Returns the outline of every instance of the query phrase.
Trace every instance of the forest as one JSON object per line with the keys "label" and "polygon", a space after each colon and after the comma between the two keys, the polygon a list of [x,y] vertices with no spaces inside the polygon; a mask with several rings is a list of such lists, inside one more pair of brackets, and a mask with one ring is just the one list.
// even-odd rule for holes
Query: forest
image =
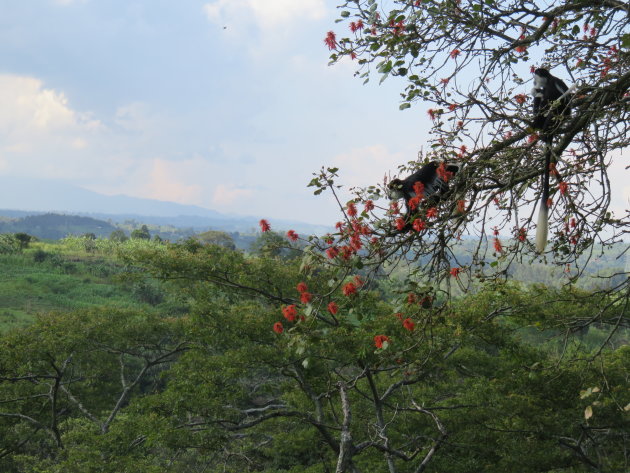
{"label": "forest", "polygon": [[[427,165],[438,169],[440,194],[416,184],[404,203],[391,199],[394,181],[352,188],[352,200],[341,199],[344,169],[323,166],[306,186],[315,193],[331,196],[339,204],[339,221],[327,235],[274,232],[274,222],[261,218],[259,233],[247,248],[238,247],[230,235],[215,231],[171,241],[152,237],[144,225],[127,234],[69,236],[55,241],[34,239],[24,233],[4,233],[0,238],[0,471],[14,473],[310,472],[361,473],[480,472],[613,473],[630,470],[630,273],[627,263],[629,210],[614,200],[611,178],[630,142],[630,5],[619,0],[567,1],[552,5],[536,1],[339,0],[339,21],[322,38],[332,65],[350,62],[358,79],[402,82],[401,115],[425,106],[432,140],[400,171],[402,178]],[[571,83],[564,112],[554,112],[562,98],[548,100],[545,82],[526,96],[522,88],[550,73]],[[531,117],[533,105],[547,117]]]}

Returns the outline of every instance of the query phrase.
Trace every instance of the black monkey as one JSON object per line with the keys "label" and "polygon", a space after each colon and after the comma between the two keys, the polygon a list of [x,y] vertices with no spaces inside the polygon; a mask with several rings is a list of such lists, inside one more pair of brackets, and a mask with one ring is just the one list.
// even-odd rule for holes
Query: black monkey
{"label": "black monkey", "polygon": [[[542,130],[542,140],[546,143],[551,143],[554,134],[553,132],[557,127],[561,119],[570,117],[570,98],[569,89],[564,81],[552,75],[547,69],[539,68],[534,71],[534,87],[531,92],[534,98],[533,103],[533,111],[534,117],[533,124],[533,128]],[[559,99],[561,99],[559,103],[553,103]]]}
{"label": "black monkey", "polygon": [[[448,180],[456,174],[460,170],[460,165],[455,163],[439,163],[434,161],[426,164],[405,179],[393,179],[388,186],[390,200],[396,200],[404,198],[406,207],[405,221],[409,223],[409,217],[416,210],[419,205],[420,200],[423,198],[432,205],[438,202],[442,195],[448,191]],[[422,195],[418,196],[416,191],[420,191]]]}
{"label": "black monkey", "polygon": [[546,245],[548,232],[548,218],[549,180],[553,138],[560,121],[570,116],[570,103],[571,97],[567,86],[564,81],[552,75],[547,69],[539,68],[534,71],[534,87],[532,91],[533,99],[533,128],[541,130],[541,139],[545,144],[545,160],[542,179],[542,187],[541,204],[538,217],[536,239],[536,248],[539,253],[543,252]]}

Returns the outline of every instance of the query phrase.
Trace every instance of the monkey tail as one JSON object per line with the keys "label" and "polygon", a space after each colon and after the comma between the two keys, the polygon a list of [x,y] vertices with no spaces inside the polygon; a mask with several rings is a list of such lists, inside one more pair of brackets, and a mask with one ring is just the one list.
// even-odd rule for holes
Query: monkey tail
{"label": "monkey tail", "polygon": [[550,142],[546,144],[545,161],[542,185],[542,193],[539,213],[538,216],[536,236],[536,249],[538,253],[543,253],[547,243],[549,224],[549,208],[548,204],[549,194],[550,167],[552,148]]}

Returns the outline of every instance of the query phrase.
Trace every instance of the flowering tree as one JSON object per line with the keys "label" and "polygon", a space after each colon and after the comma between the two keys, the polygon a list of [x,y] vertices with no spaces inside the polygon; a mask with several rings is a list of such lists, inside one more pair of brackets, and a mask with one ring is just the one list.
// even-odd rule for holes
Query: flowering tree
{"label": "flowering tree", "polygon": [[[629,144],[630,82],[630,8],[626,1],[604,0],[591,2],[567,1],[550,8],[546,2],[524,0],[475,2],[471,1],[352,0],[340,5],[339,26],[324,37],[333,64],[348,58],[355,61],[359,78],[400,78],[405,82],[400,108],[425,107],[431,122],[431,142],[418,144],[428,150],[421,158],[440,162],[458,160],[464,168],[450,179],[450,190],[438,205],[415,202],[416,212],[408,232],[397,204],[380,203],[385,190],[381,185],[357,190],[354,201],[341,205],[345,219],[337,225],[338,233],[315,245],[331,259],[346,262],[361,254],[361,265],[379,266],[395,258],[422,262],[421,271],[435,279],[454,278],[461,283],[464,272],[485,279],[517,258],[536,256],[531,240],[536,230],[532,218],[541,193],[539,181],[544,169],[544,148],[532,126],[529,74],[541,66],[577,87],[571,102],[572,115],[560,125],[553,146],[550,228],[551,242],[548,254],[556,264],[571,268],[573,277],[581,272],[578,257],[601,244],[614,244],[628,231],[629,217],[612,213],[609,168]],[[458,261],[450,247],[460,239],[472,236],[479,241],[467,261]],[[338,169],[322,169],[310,183],[320,191],[333,189]],[[415,162],[401,169],[403,175],[420,164]],[[488,265],[493,256],[498,264]]]}

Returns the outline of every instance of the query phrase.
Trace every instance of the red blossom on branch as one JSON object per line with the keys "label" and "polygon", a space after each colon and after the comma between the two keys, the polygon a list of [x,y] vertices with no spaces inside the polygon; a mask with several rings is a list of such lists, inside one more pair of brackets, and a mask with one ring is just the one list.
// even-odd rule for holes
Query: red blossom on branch
{"label": "red blossom on branch", "polygon": [[284,330],[283,326],[281,322],[276,322],[273,326],[273,331],[277,333],[278,334],[282,334]]}
{"label": "red blossom on branch", "polygon": [[342,291],[344,295],[348,297],[351,295],[356,294],[357,290],[357,288],[355,284],[351,282],[348,282],[343,286]]}
{"label": "red blossom on branch", "polygon": [[522,104],[526,102],[527,98],[528,97],[524,94],[518,94],[514,96],[514,98],[518,104]]}
{"label": "red blossom on branch", "polygon": [[303,293],[307,291],[308,290],[307,285],[303,282],[299,282],[296,287],[296,290],[297,288],[298,292]]}
{"label": "red blossom on branch", "polygon": [[459,278],[459,274],[461,273],[462,269],[463,268],[457,267],[453,267],[452,269],[451,267],[450,273],[452,277]]}
{"label": "red blossom on branch", "polygon": [[420,232],[425,229],[425,222],[418,218],[416,219],[415,219],[412,225],[413,229],[418,232]]}
{"label": "red blossom on branch", "polygon": [[415,328],[415,324],[411,318],[406,318],[402,323],[404,328],[409,331],[413,331]]}
{"label": "red blossom on branch", "polygon": [[390,203],[390,212],[395,215],[401,212],[400,211],[399,205],[397,201]]}
{"label": "red blossom on branch", "polygon": [[259,226],[260,226],[262,232],[266,232],[270,230],[271,228],[271,227],[267,220],[263,219],[262,218],[259,222]]}
{"label": "red blossom on branch", "polygon": [[405,227],[405,221],[404,219],[399,217],[395,221],[395,225],[397,229],[397,230],[402,231]]}
{"label": "red blossom on branch", "polygon": [[438,213],[437,209],[436,207],[432,207],[428,209],[427,208],[426,215],[427,219],[429,218],[433,218],[437,217]]}
{"label": "red blossom on branch", "polygon": [[462,199],[461,199],[457,201],[456,207],[458,212],[460,213],[464,213],[465,211],[466,201]]}
{"label": "red blossom on branch", "polygon": [[499,239],[495,237],[494,242],[494,248],[496,252],[501,253],[503,250],[502,245]]}
{"label": "red blossom on branch", "polygon": [[565,195],[566,194],[568,189],[568,185],[566,182],[562,181],[558,184],[561,195]]}
{"label": "red blossom on branch", "polygon": [[293,322],[296,320],[297,313],[297,309],[295,305],[289,305],[285,307],[282,310],[283,315],[288,321]]}
{"label": "red blossom on branch", "polygon": [[330,50],[336,50],[338,46],[335,33],[333,31],[329,31],[326,36],[324,40],[324,42],[329,49]]}
{"label": "red blossom on branch", "polygon": [[336,246],[335,248],[334,246],[329,248],[325,251],[327,256],[329,259],[333,259],[338,256],[339,252],[339,251]]}
{"label": "red blossom on branch", "polygon": [[375,208],[374,204],[372,200],[366,200],[364,210],[367,212],[371,211]]}
{"label": "red blossom on branch", "polygon": [[436,113],[434,109],[428,109],[427,112],[431,119],[434,120],[436,117]]}
{"label": "red blossom on branch", "polygon": [[455,49],[451,51],[450,56],[450,57],[454,59],[462,52],[459,49]]}
{"label": "red blossom on branch", "polygon": [[287,235],[287,238],[292,241],[297,241],[299,237],[297,233],[293,230],[289,230],[286,235]]}
{"label": "red blossom on branch", "polygon": [[309,303],[312,299],[312,294],[308,292],[302,292],[300,298],[301,302],[304,304],[305,304]]}
{"label": "red blossom on branch", "polygon": [[390,338],[388,336],[384,335],[376,335],[374,338],[374,343],[377,349],[382,349],[385,344],[390,342]]}
{"label": "red blossom on branch", "polygon": [[328,311],[333,315],[335,315],[337,314],[339,309],[337,304],[333,301],[331,301],[327,306]]}
{"label": "red blossom on branch", "polygon": [[355,203],[351,201],[350,200],[347,204],[347,213],[350,217],[354,217],[357,215],[357,211]]}

